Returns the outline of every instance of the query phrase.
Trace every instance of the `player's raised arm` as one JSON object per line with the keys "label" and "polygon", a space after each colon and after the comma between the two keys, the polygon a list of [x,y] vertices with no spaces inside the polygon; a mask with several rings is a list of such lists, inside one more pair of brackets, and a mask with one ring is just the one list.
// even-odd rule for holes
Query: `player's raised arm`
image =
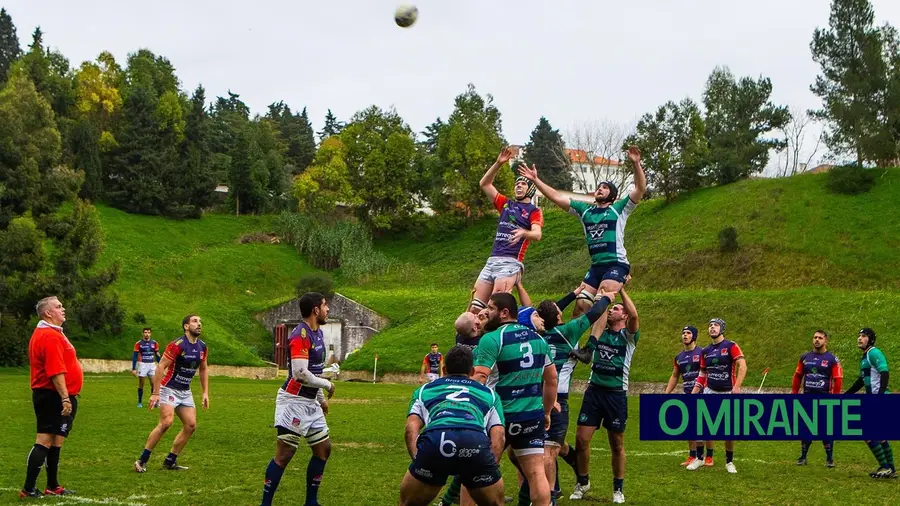
{"label": "player's raised arm", "polygon": [[636,307],[628,295],[623,285],[619,292],[622,298],[622,302],[625,311],[628,315],[627,323],[626,326],[629,333],[634,334],[639,330],[639,319]]}
{"label": "player's raised arm", "polygon": [[498,192],[493,183],[497,173],[501,166],[509,161],[513,157],[514,153],[513,148],[507,147],[502,150],[494,164],[490,166],[480,181],[480,186],[492,203],[497,196]]}
{"label": "player's raised arm", "polygon": [[634,186],[629,195],[632,201],[636,204],[640,202],[646,191],[647,184],[646,175],[641,164],[641,152],[637,146],[630,146],[628,150],[628,156],[634,166]]}
{"label": "player's raised arm", "polygon": [[536,166],[529,167],[523,163],[518,169],[520,174],[533,182],[542,195],[543,195],[557,205],[564,211],[568,212],[570,206],[569,199],[564,197],[551,187],[539,179]]}

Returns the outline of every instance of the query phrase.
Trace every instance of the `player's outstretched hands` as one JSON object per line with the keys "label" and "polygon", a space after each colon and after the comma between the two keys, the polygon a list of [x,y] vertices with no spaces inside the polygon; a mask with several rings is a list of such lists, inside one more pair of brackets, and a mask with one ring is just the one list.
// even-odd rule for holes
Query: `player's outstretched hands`
{"label": "player's outstretched hands", "polygon": [[527,232],[526,230],[521,228],[516,228],[511,235],[510,239],[507,241],[511,244],[516,244],[521,241]]}
{"label": "player's outstretched hands", "polygon": [[633,145],[628,148],[627,155],[630,160],[635,164],[640,163],[641,159],[641,150],[635,145]]}
{"label": "player's outstretched hands", "polygon": [[536,180],[538,176],[536,165],[534,164],[530,167],[526,166],[528,165],[523,163],[518,166],[518,171],[520,175],[532,181]]}
{"label": "player's outstretched hands", "polygon": [[330,386],[327,390],[328,393],[327,398],[330,399],[334,394],[335,390],[335,386],[334,382],[330,382]]}
{"label": "player's outstretched hands", "polygon": [[515,156],[514,148],[507,146],[500,153],[497,158],[496,164],[501,165],[507,162]]}
{"label": "player's outstretched hands", "polygon": [[579,349],[571,350],[568,356],[575,359],[580,361],[586,364],[591,362],[592,355],[591,351],[587,348],[581,348]]}
{"label": "player's outstretched hands", "polygon": [[208,394],[203,394],[202,397],[202,405],[204,409],[208,410],[209,408],[209,398]]}

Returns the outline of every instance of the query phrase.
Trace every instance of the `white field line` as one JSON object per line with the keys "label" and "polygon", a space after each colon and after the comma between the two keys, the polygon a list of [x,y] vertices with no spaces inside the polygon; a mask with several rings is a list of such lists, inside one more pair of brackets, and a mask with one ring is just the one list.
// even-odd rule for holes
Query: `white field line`
{"label": "white field line", "polygon": [[[147,504],[140,502],[134,502],[140,500],[149,500],[171,496],[178,496],[186,493],[197,494],[207,494],[222,493],[242,488],[238,486],[229,486],[220,489],[210,490],[175,491],[156,494],[146,494],[132,495],[122,499],[113,497],[97,498],[75,495],[57,497],[47,496],[45,499],[55,500],[53,504],[59,505],[76,504],[97,504],[121,506],[147,506]],[[0,491],[11,492],[19,492],[19,488],[2,487]]]}
{"label": "white field line", "polygon": [[[634,456],[636,457],[659,456],[671,456],[684,455],[687,451],[679,450],[681,451],[661,452],[632,452],[626,450],[626,457]],[[773,462],[763,460],[746,458],[736,458],[734,462],[753,462],[765,464],[772,464]],[[597,447],[592,447],[591,450],[594,451],[609,452],[609,448]]]}

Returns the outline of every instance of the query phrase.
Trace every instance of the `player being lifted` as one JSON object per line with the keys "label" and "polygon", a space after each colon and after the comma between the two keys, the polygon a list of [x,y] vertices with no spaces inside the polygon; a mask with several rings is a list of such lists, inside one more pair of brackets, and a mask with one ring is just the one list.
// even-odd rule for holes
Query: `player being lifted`
{"label": "player being lifted", "polygon": [[457,477],[478,506],[500,506],[504,504],[503,483],[498,463],[504,446],[504,421],[501,401],[494,391],[469,377],[473,374],[473,353],[466,346],[455,346],[448,352],[444,366],[445,376],[420,387],[413,393],[408,412],[405,435],[406,445],[412,461],[401,483],[399,506],[426,506],[437,495],[449,476]]}
{"label": "player being lifted", "polygon": [[305,506],[318,506],[317,496],[331,446],[326,418],[330,407],[321,389],[327,390],[329,400],[334,393],[335,385],[321,376],[325,366],[327,350],[324,341],[322,326],[326,323],[329,310],[325,296],[316,292],[307,292],[299,300],[302,322],[295,327],[288,338],[290,360],[287,379],[277,391],[274,422],[277,432],[276,453],[266,469],[261,506],[270,506],[286,468],[294,456],[304,437],[312,452],[306,471],[306,495]]}
{"label": "player being lifted", "polygon": [[143,408],[142,401],[145,378],[149,376],[152,380],[155,374],[156,366],[161,358],[159,352],[159,346],[157,342],[151,338],[152,329],[149,327],[144,327],[141,340],[135,343],[132,360],[132,374],[138,378],[138,390],[137,388],[138,399],[137,408]]}
{"label": "player being lifted", "polygon": [[170,452],[163,463],[164,468],[170,470],[185,470],[189,468],[177,464],[177,458],[186,445],[196,429],[196,409],[190,385],[194,376],[198,371],[202,390],[202,404],[205,410],[209,408],[208,386],[207,345],[200,338],[202,331],[202,322],[198,315],[188,315],[183,320],[184,335],[176,339],[167,346],[152,381],[152,389],[149,401],[149,409],[159,406],[159,422],[150,434],[140,458],[134,464],[135,472],[144,473],[152,451],[172,424],[175,414],[182,421],[182,427],[174,441]]}
{"label": "player being lifted", "polygon": [[[815,330],[813,337],[813,350],[802,355],[797,365],[792,382],[792,394],[799,394],[802,385],[804,394],[841,394],[843,373],[840,361],[837,357],[827,350],[828,334],[823,330]],[[835,467],[833,459],[833,439],[823,439],[823,443],[826,453],[826,467]],[[807,452],[812,444],[811,440],[801,442],[801,454],[796,465],[807,465]]]}
{"label": "player being lifted", "polygon": [[502,401],[505,423],[506,445],[511,447],[518,462],[518,467],[529,484],[531,500],[534,506],[550,506],[550,490],[543,463],[544,445],[544,433],[550,424],[550,415],[556,402],[557,393],[557,374],[550,357],[550,351],[546,341],[532,330],[517,323],[517,305],[514,297],[509,293],[495,293],[490,298],[488,306],[488,321],[485,328],[488,332],[482,337],[476,350],[474,379],[484,384],[496,369],[498,380],[494,388]]}
{"label": "player being lifted", "polygon": [[543,217],[541,210],[530,202],[535,193],[535,186],[525,177],[516,177],[514,189],[515,200],[511,200],[499,193],[492,183],[501,166],[512,159],[515,154],[514,148],[507,147],[499,155],[495,163],[491,165],[480,181],[480,187],[491,201],[500,214],[492,251],[475,284],[475,292],[469,310],[476,314],[486,307],[486,300],[492,293],[511,292],[524,270],[524,257],[530,242],[540,240],[542,235]]}
{"label": "player being lifted", "polygon": [[[711,344],[704,348],[700,360],[700,373],[696,380],[692,393],[719,394],[739,393],[747,370],[746,360],[738,344],[725,338],[725,321],[719,318],[714,318],[709,322],[708,333],[712,340]],[[703,466],[713,466],[714,441],[706,441],[706,460],[698,459],[690,464],[686,468],[693,471]],[[738,473],[733,461],[734,453],[734,441],[725,441],[726,455],[726,469],[730,474]]]}
{"label": "player being lifted", "polygon": [[[666,395],[675,391],[679,377],[682,381],[684,394],[691,394],[697,378],[700,372],[700,362],[703,349],[696,345],[698,331],[696,327],[686,325],[681,332],[681,341],[684,349],[675,356],[673,370],[665,390]],[[691,464],[697,459],[703,460],[703,443],[698,441],[689,441],[689,456],[687,460],[681,463],[681,466],[687,466]]]}
{"label": "player being lifted", "polygon": [[[626,428],[628,414],[627,395],[632,358],[640,336],[638,312],[623,286],[619,291],[623,301],[614,305],[594,325],[586,347],[573,352],[573,356],[583,362],[591,364],[591,372],[578,419],[576,435],[577,483],[569,499],[574,500],[582,499],[590,487],[590,444],[597,429],[601,427],[606,428],[611,452],[611,464],[613,475],[613,503],[625,503],[625,498],[623,490],[626,458],[624,446],[624,432]],[[600,291],[601,299],[615,296]]]}
{"label": "player being lifted", "polygon": [[443,355],[439,351],[438,343],[432,343],[430,353],[426,354],[421,365],[420,376],[420,383],[425,383],[433,381],[440,378],[444,359]]}
{"label": "player being lifted", "polygon": [[[862,328],[858,334],[857,345],[863,353],[860,363],[860,375],[851,387],[845,393],[852,394],[865,387],[865,394],[883,394],[890,393],[888,388],[889,376],[889,371],[886,358],[881,350],[875,347],[876,334],[872,328]],[[869,475],[874,478],[898,478],[894,464],[892,448],[888,441],[865,441],[879,463],[879,468]]]}
{"label": "player being lifted", "polygon": [[537,168],[520,165],[519,173],[534,182],[540,192],[563,210],[579,217],[582,223],[591,261],[591,265],[584,277],[585,289],[579,296],[572,316],[577,316],[586,312],[598,290],[610,294],[616,294],[624,283],[630,269],[624,242],[624,231],[628,217],[642,199],[646,189],[646,177],[642,167],[640,150],[635,146],[631,146],[628,151],[628,156],[634,165],[634,187],[626,198],[618,200],[618,189],[612,181],[600,182],[594,193],[595,204],[589,204],[573,199],[566,198],[538,178]]}

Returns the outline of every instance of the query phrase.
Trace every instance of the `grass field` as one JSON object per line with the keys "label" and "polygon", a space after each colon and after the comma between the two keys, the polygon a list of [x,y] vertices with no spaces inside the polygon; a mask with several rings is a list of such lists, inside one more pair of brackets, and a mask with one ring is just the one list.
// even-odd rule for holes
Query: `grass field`
{"label": "grass field", "polygon": [[[79,492],[77,496],[43,499],[41,503],[65,505],[86,504],[167,506],[231,504],[248,506],[259,502],[265,468],[274,450],[274,431],[271,427],[278,382],[210,378],[211,410],[198,413],[198,430],[178,461],[191,469],[177,473],[160,470],[160,465],[175,434],[174,427],[157,448],[144,475],[131,469],[156,421],[157,413],[135,408],[135,379],[125,375],[88,375],[74,429],[61,454],[60,478],[63,485]],[[725,472],[722,444],[717,445],[717,466],[691,473],[678,466],[687,453],[682,442],[638,441],[638,397],[631,397],[629,408],[629,427],[626,434],[627,466],[625,489],[628,504],[777,504],[782,505],[829,504],[888,505],[900,503],[900,480],[874,481],[866,475],[877,466],[862,442],[837,442],[835,454],[837,468],[826,470],[821,445],[812,446],[809,467],[797,468],[798,443],[770,442],[737,443],[735,462],[740,473],[731,476]],[[322,505],[396,505],[398,485],[409,461],[403,441],[404,415],[413,386],[338,382],[328,419],[334,445],[319,496]],[[33,442],[34,422],[26,373],[9,370],[0,373],[0,424],[0,504],[21,504],[16,495],[24,479],[24,460]],[[599,433],[592,446],[592,490],[581,504],[608,504],[611,498],[611,477],[606,439]],[[305,469],[309,452],[302,448],[281,482],[275,504],[302,504],[305,492]],[[517,493],[513,469],[505,458],[502,467],[508,496]],[[561,482],[567,498],[575,482],[570,472],[561,472]],[[580,395],[572,396],[572,428],[580,405]],[[42,473],[37,484],[43,488],[46,476]],[[580,504],[564,498],[559,504]]]}

